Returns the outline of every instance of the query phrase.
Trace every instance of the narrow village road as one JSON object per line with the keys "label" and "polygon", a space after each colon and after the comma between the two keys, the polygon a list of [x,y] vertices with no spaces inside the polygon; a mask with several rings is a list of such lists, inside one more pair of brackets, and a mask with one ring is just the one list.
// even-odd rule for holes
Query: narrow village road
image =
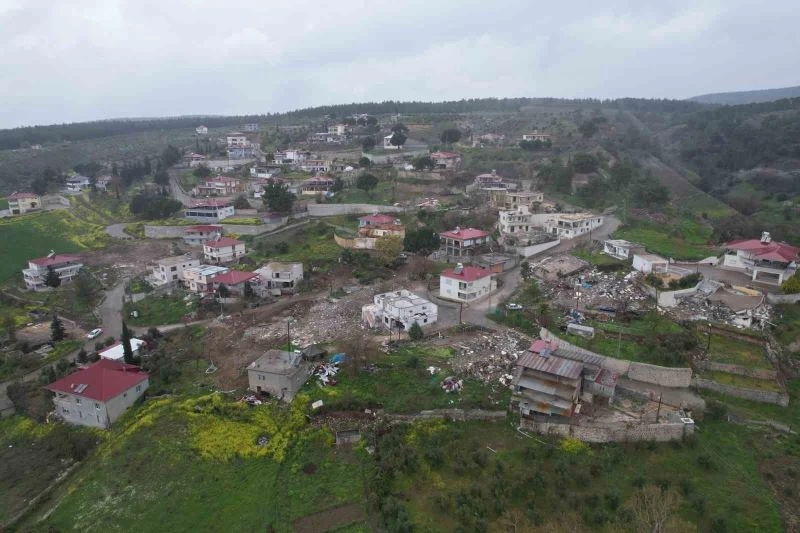
{"label": "narrow village road", "polygon": [[127,223],[116,223],[118,224],[113,224],[106,227],[105,231],[109,236],[120,239],[127,240],[135,238],[123,231]]}

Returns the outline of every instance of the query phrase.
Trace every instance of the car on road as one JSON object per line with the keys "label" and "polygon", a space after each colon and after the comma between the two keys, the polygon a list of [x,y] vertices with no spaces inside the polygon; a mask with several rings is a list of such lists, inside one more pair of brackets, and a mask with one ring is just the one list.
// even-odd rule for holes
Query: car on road
{"label": "car on road", "polygon": [[94,339],[98,337],[103,333],[103,329],[101,328],[97,328],[92,330],[87,334],[87,338],[90,339]]}
{"label": "car on road", "polygon": [[519,304],[515,303],[510,303],[506,304],[506,310],[518,311],[523,309],[523,306]]}

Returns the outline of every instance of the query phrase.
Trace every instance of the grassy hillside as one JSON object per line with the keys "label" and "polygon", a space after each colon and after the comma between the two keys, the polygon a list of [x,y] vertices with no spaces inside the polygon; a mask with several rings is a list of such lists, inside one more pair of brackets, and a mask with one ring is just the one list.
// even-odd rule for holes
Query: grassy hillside
{"label": "grassy hillside", "polygon": [[104,230],[104,226],[81,219],[70,210],[62,209],[14,217],[0,219],[0,250],[2,250],[3,260],[0,264],[0,283],[7,281],[28,264],[26,260],[47,255],[52,249],[58,253],[76,252],[101,247],[107,244],[109,239]]}

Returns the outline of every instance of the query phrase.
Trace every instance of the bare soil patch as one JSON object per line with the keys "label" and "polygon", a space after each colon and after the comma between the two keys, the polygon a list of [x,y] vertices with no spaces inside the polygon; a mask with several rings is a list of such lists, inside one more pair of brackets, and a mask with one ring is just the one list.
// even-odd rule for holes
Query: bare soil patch
{"label": "bare soil patch", "polygon": [[361,503],[353,503],[323,511],[295,520],[293,524],[295,532],[300,533],[315,533],[332,530],[364,519],[365,513]]}

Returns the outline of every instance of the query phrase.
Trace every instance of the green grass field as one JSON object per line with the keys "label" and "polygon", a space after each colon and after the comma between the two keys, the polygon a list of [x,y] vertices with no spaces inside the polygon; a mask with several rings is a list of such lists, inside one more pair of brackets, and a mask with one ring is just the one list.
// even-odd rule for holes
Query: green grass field
{"label": "green grass field", "polygon": [[[712,334],[710,342],[709,358],[713,361],[730,364],[734,364],[752,368],[772,368],[766,357],[766,351],[764,347],[759,345],[717,334]],[[703,349],[707,346],[709,341],[707,333],[698,331],[698,340]]]}
{"label": "green grass field", "polygon": [[778,392],[781,390],[777,382],[769,380],[764,380],[722,372],[704,372],[701,377],[723,384],[738,387],[750,389]]}
{"label": "green grass field", "polygon": [[22,268],[26,268],[28,259],[45,256],[53,249],[58,253],[79,253],[84,250],[103,247],[110,241],[104,230],[104,226],[83,220],[67,209],[42,212],[16,217],[0,219],[0,250],[2,250],[3,260],[0,264],[0,283],[6,282],[19,273]]}
{"label": "green grass field", "polygon": [[8,203],[7,198],[0,198],[0,210],[4,210],[8,209]]}
{"label": "green grass field", "polygon": [[617,259],[608,255],[598,252],[594,252],[583,249],[573,249],[571,253],[575,256],[588,262],[593,265],[613,265],[618,264],[622,265],[627,263]]}
{"label": "green grass field", "polygon": [[774,332],[777,339],[782,345],[787,346],[793,343],[800,341],[800,303],[796,304],[786,304],[775,306],[776,316],[773,320],[776,324]]}
{"label": "green grass field", "polygon": [[663,226],[647,221],[638,220],[632,225],[626,225],[619,228],[614,234],[614,238],[624,239],[644,245],[649,252],[676,259],[701,259],[718,254],[719,250],[710,245],[711,229],[690,220],[683,219],[674,226]]}
{"label": "green grass field", "polygon": [[[193,312],[197,307],[196,300],[185,301],[181,293],[173,296],[159,295],[151,295],[138,302],[133,303],[125,302],[123,312],[129,325],[136,326],[149,326],[181,323],[188,314]],[[135,310],[139,312],[139,318],[131,318],[130,313]]]}

